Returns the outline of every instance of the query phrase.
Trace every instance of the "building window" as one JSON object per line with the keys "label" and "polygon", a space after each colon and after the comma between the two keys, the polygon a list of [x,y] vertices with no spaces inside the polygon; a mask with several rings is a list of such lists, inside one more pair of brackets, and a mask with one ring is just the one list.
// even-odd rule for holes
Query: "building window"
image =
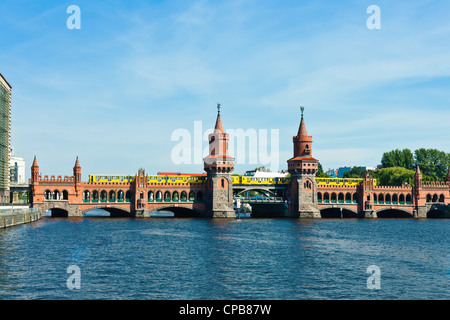
{"label": "building window", "polygon": [[310,180],[306,180],[308,181],[305,181],[304,185],[304,189],[311,189],[312,187],[311,181]]}

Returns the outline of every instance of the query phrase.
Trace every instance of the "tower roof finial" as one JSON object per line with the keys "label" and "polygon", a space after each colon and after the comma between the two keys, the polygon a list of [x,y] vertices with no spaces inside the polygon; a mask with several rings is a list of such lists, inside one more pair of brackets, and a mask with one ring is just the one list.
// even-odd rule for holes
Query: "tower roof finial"
{"label": "tower roof finial", "polygon": [[219,132],[224,133],[224,131],[220,116],[220,112],[221,104],[219,103],[217,103],[217,108],[218,112],[215,126],[214,131],[218,130]]}
{"label": "tower roof finial", "polygon": [[305,107],[304,106],[300,106],[301,114],[301,116],[303,119],[303,115]]}

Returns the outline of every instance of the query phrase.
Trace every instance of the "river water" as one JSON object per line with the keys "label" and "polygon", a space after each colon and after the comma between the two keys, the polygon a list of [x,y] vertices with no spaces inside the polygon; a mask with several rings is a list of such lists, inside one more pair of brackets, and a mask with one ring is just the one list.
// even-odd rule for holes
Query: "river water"
{"label": "river water", "polygon": [[[93,218],[45,218],[33,223],[0,230],[0,299],[203,299],[268,299],[272,300],[319,299],[450,299],[450,261],[449,238],[450,220],[381,219],[375,220],[332,219],[310,220],[282,219],[248,219],[225,220],[161,218],[136,219],[99,217]],[[368,272],[368,266],[376,266],[380,272]]]}

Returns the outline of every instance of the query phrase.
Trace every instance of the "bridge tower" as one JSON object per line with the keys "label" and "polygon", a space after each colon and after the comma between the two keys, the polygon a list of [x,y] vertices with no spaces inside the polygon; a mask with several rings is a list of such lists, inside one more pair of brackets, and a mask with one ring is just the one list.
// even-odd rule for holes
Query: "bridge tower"
{"label": "bridge tower", "polygon": [[370,175],[371,174],[366,174],[365,178],[362,184],[358,186],[360,198],[359,212],[364,212],[364,217],[369,218],[377,218],[376,214],[374,211],[374,187],[373,180]]}
{"label": "bridge tower", "polygon": [[422,195],[422,175],[419,166],[417,166],[415,175],[414,176],[414,184],[415,184],[413,189],[414,201],[415,208],[414,209],[414,217],[418,218],[422,218],[426,217],[427,210],[426,205],[426,197]]}
{"label": "bridge tower", "polygon": [[80,188],[81,182],[81,167],[77,156],[75,164],[73,170],[74,179],[75,193],[77,197],[81,192],[81,186]]}
{"label": "bridge tower", "polygon": [[134,192],[133,200],[132,200],[134,207],[135,215],[138,217],[149,217],[150,213],[146,206],[148,194],[148,178],[145,173],[145,170],[141,168],[138,173],[135,179],[134,184],[132,184],[131,188]]}
{"label": "bridge tower", "polygon": [[234,158],[228,154],[228,147],[229,135],[224,131],[220,115],[220,104],[217,104],[218,113],[213,133],[208,136],[209,144],[209,155],[204,158],[204,169],[207,173],[207,181],[205,205],[206,216],[210,217],[235,218],[236,216],[233,206],[233,189],[231,177],[231,173],[234,168]]}
{"label": "bridge tower", "polygon": [[36,157],[35,155],[34,158],[31,168],[31,182],[30,180],[31,192],[30,199],[32,200],[34,195],[36,195],[37,187],[37,186],[39,183],[39,168]]}
{"label": "bridge tower", "polygon": [[291,181],[288,190],[288,199],[289,203],[288,210],[290,216],[302,218],[320,218],[320,212],[318,208],[317,191],[317,184],[315,178],[318,168],[319,161],[312,156],[312,136],[308,136],[303,116],[304,108],[301,106],[301,120],[297,135],[293,137],[293,157],[288,160],[288,170],[291,175]]}

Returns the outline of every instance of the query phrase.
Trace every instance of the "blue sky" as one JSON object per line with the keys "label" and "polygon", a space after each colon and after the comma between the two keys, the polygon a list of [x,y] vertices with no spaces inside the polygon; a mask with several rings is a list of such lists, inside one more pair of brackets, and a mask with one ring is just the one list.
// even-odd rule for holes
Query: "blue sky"
{"label": "blue sky", "polygon": [[[203,131],[214,126],[217,102],[222,103],[221,115],[225,129],[279,130],[279,169],[286,169],[286,160],[292,156],[292,136],[296,134],[300,118],[299,106],[303,104],[308,132],[314,139],[313,152],[325,169],[348,165],[375,166],[380,163],[382,153],[396,148],[434,148],[450,152],[449,132],[450,108],[450,1],[247,1],[243,0],[213,1],[40,1],[1,0],[0,5],[0,71],[12,86],[12,142],[16,155],[24,157],[29,167],[35,154],[42,174],[71,175],[76,156],[80,158],[84,180],[88,174],[134,174],[142,166],[150,175],[160,171],[204,172],[201,164],[174,164],[170,153],[177,143],[171,140],[172,133],[180,127],[193,133],[195,121],[202,121]],[[81,8],[81,30],[70,30],[66,27],[67,7],[74,4]],[[381,9],[381,30],[369,30],[366,25],[367,7],[374,4]],[[247,163],[236,165],[235,172],[242,173],[259,165]]]}

